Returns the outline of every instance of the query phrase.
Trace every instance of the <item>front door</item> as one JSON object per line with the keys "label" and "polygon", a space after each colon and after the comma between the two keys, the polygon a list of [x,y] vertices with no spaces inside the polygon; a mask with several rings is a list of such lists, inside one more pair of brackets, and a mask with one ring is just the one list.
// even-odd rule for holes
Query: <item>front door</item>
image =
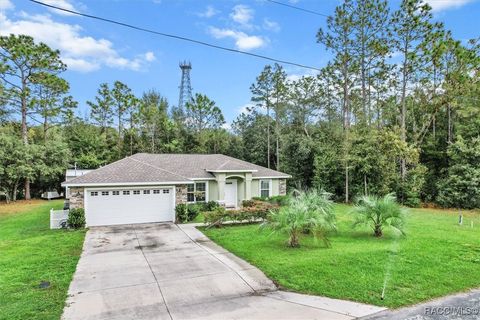
{"label": "front door", "polygon": [[236,180],[228,180],[226,181],[225,190],[225,203],[226,207],[236,207],[237,205],[237,184]]}

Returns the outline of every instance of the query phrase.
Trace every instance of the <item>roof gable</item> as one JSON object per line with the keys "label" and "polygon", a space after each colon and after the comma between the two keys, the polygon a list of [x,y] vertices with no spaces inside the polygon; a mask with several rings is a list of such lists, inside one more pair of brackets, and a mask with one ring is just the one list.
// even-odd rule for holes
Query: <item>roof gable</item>
{"label": "roof gable", "polygon": [[289,178],[288,174],[266,168],[244,161],[231,157],[220,154],[156,154],[138,153],[115,162],[90,172],[71,180],[63,184],[70,185],[93,185],[123,183],[159,183],[166,182],[189,183],[193,180],[206,179],[210,179],[216,177],[211,172],[240,172],[251,171],[253,178],[267,177],[272,178]]}

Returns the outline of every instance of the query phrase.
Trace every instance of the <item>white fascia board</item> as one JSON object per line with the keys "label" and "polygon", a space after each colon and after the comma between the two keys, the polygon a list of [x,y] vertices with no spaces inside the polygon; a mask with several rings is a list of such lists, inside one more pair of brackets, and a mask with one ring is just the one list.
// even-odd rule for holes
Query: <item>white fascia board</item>
{"label": "white fascia board", "polygon": [[209,178],[191,178],[191,180],[196,181],[208,181],[206,180],[211,181],[216,180],[216,178],[211,177]]}
{"label": "white fascia board", "polygon": [[279,179],[292,178],[292,176],[291,175],[288,175],[284,176],[268,176],[256,177],[252,177],[252,180],[269,179]]}
{"label": "white fascia board", "polygon": [[205,170],[209,172],[220,173],[236,173],[241,172],[239,173],[250,172],[258,172],[258,170],[254,169],[249,170],[251,169],[235,170],[211,170],[207,169]]}
{"label": "white fascia board", "polygon": [[116,183],[67,183],[62,183],[61,186],[66,187],[94,187],[99,186],[97,187],[122,186],[152,186],[161,185],[184,184],[192,184],[195,182],[191,181],[166,181],[164,182],[138,182]]}

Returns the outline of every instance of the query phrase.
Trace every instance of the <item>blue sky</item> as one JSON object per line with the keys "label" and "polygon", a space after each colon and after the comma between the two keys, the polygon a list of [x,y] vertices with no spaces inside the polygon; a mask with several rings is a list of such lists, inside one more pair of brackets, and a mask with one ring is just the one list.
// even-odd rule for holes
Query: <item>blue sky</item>
{"label": "blue sky", "polygon": [[[227,120],[232,122],[250,101],[250,86],[268,61],[237,54],[229,53],[140,32],[81,17],[63,14],[32,3],[26,0],[0,0],[0,34],[17,33],[29,34],[55,48],[61,50],[62,58],[70,68],[63,76],[71,83],[71,93],[80,104],[79,115],[84,117],[89,111],[85,101],[93,99],[100,83],[118,80],[125,82],[139,95],[144,91],[155,88],[173,104],[177,104],[180,78],[179,61],[190,60],[193,67],[191,75],[193,90],[207,95],[221,107]],[[44,2],[85,13],[113,19],[167,33],[171,33],[246,51],[319,67],[324,66],[329,59],[329,55],[322,46],[316,43],[315,35],[319,28],[325,26],[325,18],[294,10],[262,0],[226,0],[222,1],[186,0],[98,0],[94,1],[56,0],[44,0]],[[427,0],[434,8],[435,19],[443,21],[457,39],[465,40],[479,36],[480,24],[480,0]],[[279,0],[292,4],[331,15],[340,0]],[[301,68],[285,66],[287,73],[292,77],[312,72]],[[391,1],[394,9],[399,1]]]}

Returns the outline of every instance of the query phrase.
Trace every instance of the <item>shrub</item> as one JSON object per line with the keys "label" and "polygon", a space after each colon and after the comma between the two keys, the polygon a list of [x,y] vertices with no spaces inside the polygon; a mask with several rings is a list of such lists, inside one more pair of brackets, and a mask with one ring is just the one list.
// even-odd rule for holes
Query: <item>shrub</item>
{"label": "shrub", "polygon": [[404,234],[403,228],[405,217],[405,210],[401,208],[393,194],[388,194],[381,198],[374,196],[364,196],[359,199],[355,207],[352,211],[355,215],[355,221],[353,227],[356,227],[360,225],[366,225],[372,228],[374,237],[381,237],[383,234],[383,229],[389,227],[399,231]]}
{"label": "shrub", "polygon": [[67,223],[70,228],[78,229],[80,228],[84,228],[86,224],[84,209],[82,208],[77,208],[75,209],[70,209],[68,214]]}
{"label": "shrub", "polygon": [[219,203],[215,201],[208,201],[210,202],[203,203],[203,206],[202,211],[212,211],[219,207],[220,207]]}
{"label": "shrub", "polygon": [[189,221],[188,220],[188,209],[187,204],[182,203],[180,204],[179,204],[175,207],[176,219],[177,222],[181,222],[181,223]]}
{"label": "shrub", "polygon": [[178,204],[175,209],[177,222],[184,223],[189,222],[193,220],[197,217],[200,212],[204,211],[204,208],[205,204],[201,203],[197,203],[195,204]]}
{"label": "shrub", "polygon": [[225,218],[227,217],[225,208],[223,207],[218,206],[218,207],[211,211],[204,212],[204,222],[211,225],[214,224],[221,225]]}
{"label": "shrub", "polygon": [[245,208],[254,206],[256,202],[253,198],[252,200],[243,200],[242,203],[242,207],[244,207]]}
{"label": "shrub", "polygon": [[326,246],[331,246],[327,236],[328,232],[336,229],[335,220],[335,215],[333,209],[333,204],[328,193],[315,191],[299,192],[295,198],[291,198],[288,205],[270,213],[268,220],[262,224],[262,227],[267,227],[271,229],[275,232],[286,232],[289,237],[287,242],[290,247],[298,247],[300,244],[300,237],[306,230],[313,234],[316,238],[320,238],[324,242]]}
{"label": "shrub", "polygon": [[269,203],[265,202],[252,200],[248,200],[247,206],[242,207],[241,209],[235,210],[226,210],[222,207],[219,207],[212,211],[204,212],[204,222],[208,224],[212,224],[221,225],[223,222],[228,221],[240,222],[245,221],[250,222],[254,222],[258,220],[265,220],[270,212],[278,209],[278,207]]}
{"label": "shrub", "polygon": [[273,196],[267,199],[268,202],[279,206],[286,206],[288,205],[291,198],[291,196],[287,195],[276,195],[278,196]]}

